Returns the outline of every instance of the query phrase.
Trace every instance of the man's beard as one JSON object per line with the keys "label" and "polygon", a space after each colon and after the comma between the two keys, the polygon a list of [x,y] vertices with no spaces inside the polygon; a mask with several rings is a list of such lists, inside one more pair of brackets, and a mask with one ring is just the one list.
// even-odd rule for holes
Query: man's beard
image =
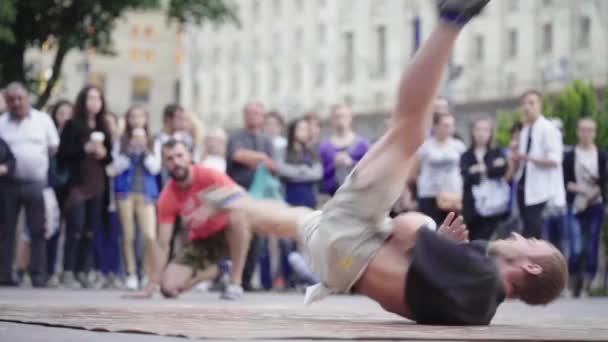
{"label": "man's beard", "polygon": [[189,169],[186,167],[176,167],[170,174],[170,176],[173,180],[177,182],[181,182],[187,179],[189,175]]}

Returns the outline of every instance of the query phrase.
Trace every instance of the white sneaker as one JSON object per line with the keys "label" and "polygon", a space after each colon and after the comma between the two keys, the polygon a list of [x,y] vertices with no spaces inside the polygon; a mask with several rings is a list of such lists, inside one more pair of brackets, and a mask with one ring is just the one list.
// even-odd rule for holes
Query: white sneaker
{"label": "white sneaker", "polygon": [[139,286],[139,283],[138,278],[134,275],[129,275],[126,280],[125,285],[127,289],[133,291],[138,290]]}
{"label": "white sneaker", "polygon": [[239,284],[229,284],[224,290],[220,298],[222,299],[231,300],[236,300],[242,298],[244,291],[241,285]]}

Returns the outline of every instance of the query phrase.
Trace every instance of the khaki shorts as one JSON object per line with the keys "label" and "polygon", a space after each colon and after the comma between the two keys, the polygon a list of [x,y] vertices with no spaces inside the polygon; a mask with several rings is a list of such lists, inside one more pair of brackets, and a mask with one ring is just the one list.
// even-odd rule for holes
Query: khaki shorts
{"label": "khaki shorts", "polygon": [[229,257],[229,249],[227,244],[224,230],[219,232],[204,239],[189,241],[188,240],[184,241],[182,245],[176,248],[175,252],[175,256],[172,262],[191,267],[194,275],[194,273],[199,270],[204,270],[216,264],[223,259]]}
{"label": "khaki shorts", "polygon": [[383,179],[364,180],[358,177],[356,167],[331,200],[327,202],[322,211],[313,212],[303,219],[299,227],[313,272],[320,277],[323,287],[339,293],[348,293],[363,274],[368,265],[389,236],[392,230],[392,221],[388,216],[390,209],[402,192],[403,186],[398,184],[391,184],[389,180]]}

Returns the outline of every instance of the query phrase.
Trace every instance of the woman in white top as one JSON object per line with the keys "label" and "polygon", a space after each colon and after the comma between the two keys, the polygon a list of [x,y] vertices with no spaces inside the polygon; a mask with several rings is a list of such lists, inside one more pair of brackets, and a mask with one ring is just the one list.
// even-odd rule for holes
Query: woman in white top
{"label": "woman in white top", "polygon": [[410,177],[417,177],[416,181],[418,204],[419,211],[434,219],[437,225],[441,224],[450,211],[460,211],[462,204],[462,191],[463,183],[460,171],[460,157],[467,150],[463,142],[454,138],[455,126],[455,118],[450,114],[437,114],[434,119],[433,134],[420,148],[417,153],[418,162],[414,164]]}

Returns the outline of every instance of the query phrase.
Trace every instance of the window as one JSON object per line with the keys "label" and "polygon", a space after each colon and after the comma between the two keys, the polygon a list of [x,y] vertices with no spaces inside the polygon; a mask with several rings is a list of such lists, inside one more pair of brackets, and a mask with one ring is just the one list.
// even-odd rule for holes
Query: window
{"label": "window", "polygon": [[259,60],[260,56],[260,52],[259,39],[257,38],[253,38],[251,42],[252,42],[252,44],[251,49],[253,58],[255,61]]}
{"label": "window", "polygon": [[326,71],[325,69],[325,65],[323,62],[319,62],[318,64],[317,62],[316,71],[315,82],[316,86],[322,86],[325,82],[325,75]]}
{"label": "window", "polygon": [[238,76],[236,72],[234,72],[231,74],[230,85],[231,92],[230,97],[233,99],[238,99],[239,97],[239,81]]}
{"label": "window", "polygon": [[303,34],[303,29],[300,27],[296,29],[295,34],[295,47],[298,48],[303,48],[304,41]]}
{"label": "window", "polygon": [[212,80],[211,88],[211,92],[210,99],[211,104],[216,104],[218,101],[219,88],[218,90],[219,83],[216,76],[214,76]]}
{"label": "window", "polygon": [[343,35],[343,58],[344,60],[343,65],[343,69],[342,80],[345,82],[350,82],[355,78],[354,71],[354,36],[353,32],[345,32]]}
{"label": "window", "polygon": [[302,69],[300,63],[295,63],[293,67],[293,76],[292,74],[293,82],[293,89],[298,91],[301,87],[302,79]]}
{"label": "window", "polygon": [[280,73],[277,67],[273,67],[272,69],[271,78],[271,88],[273,93],[276,92],[278,92],[280,87]]}
{"label": "window", "polygon": [[553,0],[543,0],[543,6],[546,7],[552,7],[553,5]]}
{"label": "window", "polygon": [[543,25],[542,32],[542,52],[545,53],[549,53],[552,51],[553,47],[553,26],[551,23],[547,23]]}
{"label": "window", "polygon": [[146,50],[145,52],[144,50],[144,57],[145,61],[151,63],[149,62],[154,62],[155,58],[155,55],[154,51],[150,50]]}
{"label": "window", "polygon": [[140,26],[138,25],[134,25],[132,28],[131,33],[133,37],[137,37],[139,34],[141,30]]}
{"label": "window", "polygon": [[384,106],[386,99],[385,95],[383,92],[379,91],[375,93],[374,98],[375,105],[378,107],[380,107]]}
{"label": "window", "polygon": [[508,7],[509,11],[512,12],[516,12],[519,10],[520,4],[520,0],[509,0]]}
{"label": "window", "polygon": [[518,31],[515,29],[511,29],[509,32],[508,56],[511,58],[517,57],[518,53],[518,46],[519,42],[518,35]]}
{"label": "window", "polygon": [[143,55],[142,51],[141,51],[138,49],[131,49],[129,52],[129,56],[132,62],[139,62],[141,58],[142,60]]}
{"label": "window", "polygon": [[221,54],[219,46],[215,46],[213,50],[213,54],[212,59],[214,64],[216,65],[220,63],[220,60]]}
{"label": "window", "polygon": [[131,94],[131,98],[133,102],[148,102],[150,97],[151,81],[149,77],[143,76],[134,76],[132,79]]}
{"label": "window", "polygon": [[477,34],[474,39],[474,57],[476,61],[483,61],[485,52],[485,43],[484,38],[481,34]]}
{"label": "window", "polygon": [[254,19],[255,19],[259,18],[260,10],[260,5],[259,0],[252,0],[252,15]]}
{"label": "window", "polygon": [[385,76],[386,72],[386,27],[383,25],[376,27],[377,59],[376,76],[381,77]]}
{"label": "window", "polygon": [[299,14],[300,13],[303,11],[304,3],[303,5],[303,0],[296,0],[296,10]]}
{"label": "window", "polygon": [[240,60],[240,46],[238,41],[234,41],[232,44],[232,54],[231,59],[233,63],[237,64]]}
{"label": "window", "polygon": [[249,93],[251,98],[256,98],[258,95],[259,94],[258,89],[258,74],[256,70],[254,70],[251,72],[250,81],[250,91]]}
{"label": "window", "polygon": [[588,48],[590,47],[591,25],[591,18],[587,16],[584,16],[579,19],[579,30],[578,47],[582,49]]}
{"label": "window", "polygon": [[147,39],[152,38],[154,34],[154,28],[151,26],[149,25],[145,27],[145,29],[144,34]]}
{"label": "window", "polygon": [[319,27],[318,35],[319,43],[320,45],[324,45],[327,41],[327,25],[323,24],[320,24]]}
{"label": "window", "polygon": [[280,15],[281,11],[281,0],[274,0],[273,3],[273,7],[275,15]]}

